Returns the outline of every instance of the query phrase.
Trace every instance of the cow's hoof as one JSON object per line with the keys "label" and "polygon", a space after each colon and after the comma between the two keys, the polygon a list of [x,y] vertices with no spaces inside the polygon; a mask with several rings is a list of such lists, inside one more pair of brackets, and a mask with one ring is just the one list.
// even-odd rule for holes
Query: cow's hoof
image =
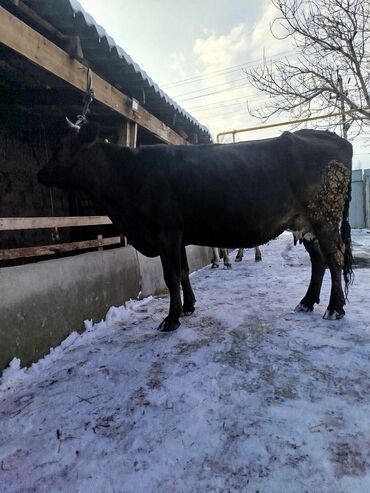
{"label": "cow's hoof", "polygon": [[297,312],[312,312],[313,310],[313,308],[307,306],[301,303],[300,303],[295,307],[294,311]]}
{"label": "cow's hoof", "polygon": [[214,262],[211,266],[211,269],[219,268],[219,264],[214,264]]}
{"label": "cow's hoof", "polygon": [[256,262],[262,261],[262,258],[260,257],[256,257],[255,259],[255,263]]}
{"label": "cow's hoof", "polygon": [[192,306],[187,307],[183,306],[183,315],[185,316],[189,316],[193,314],[195,310],[195,308],[196,307]]}
{"label": "cow's hoof", "polygon": [[168,317],[166,317],[161,323],[158,327],[158,329],[162,332],[170,332],[174,331],[180,326],[180,322],[178,321],[173,321],[168,319]]}
{"label": "cow's hoof", "polygon": [[324,315],[323,314],[323,319],[330,320],[338,320],[343,318],[345,314],[345,312],[342,308],[339,312],[337,310],[333,309],[327,309]]}
{"label": "cow's hoof", "polygon": [[241,262],[242,260],[242,258],[236,257],[235,260],[235,262]]}
{"label": "cow's hoof", "polygon": [[229,270],[232,269],[232,265],[230,264],[225,264],[224,266],[224,270],[225,269]]}

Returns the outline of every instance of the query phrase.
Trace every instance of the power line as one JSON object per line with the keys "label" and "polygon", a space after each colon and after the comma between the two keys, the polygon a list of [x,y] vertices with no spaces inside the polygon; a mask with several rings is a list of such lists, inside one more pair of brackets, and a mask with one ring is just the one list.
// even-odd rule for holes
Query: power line
{"label": "power line", "polygon": [[240,64],[233,67],[228,68],[224,69],[220,69],[216,71],[208,72],[206,74],[190,77],[192,78],[184,79],[183,81],[175,82],[171,84],[164,85],[160,86],[164,89],[175,88],[182,85],[190,84],[201,81],[205,79],[217,77],[223,75],[230,73],[237,72],[246,65],[244,64]]}
{"label": "power line", "polygon": [[[231,103],[227,106],[224,104],[218,104],[214,103],[214,105],[210,107],[197,109],[196,110],[192,109],[191,111],[199,113],[200,112],[211,111],[221,109],[223,108],[226,109],[230,107],[240,106],[242,105],[246,105],[246,101],[242,101],[238,102]],[[188,110],[189,112],[190,112],[190,110]]]}
{"label": "power line", "polygon": [[[241,78],[236,79],[212,86],[207,87],[194,90],[184,93],[172,96],[174,100],[179,100],[180,104],[182,104],[187,101],[221,93],[227,91],[238,89],[244,87],[254,87],[252,83],[248,83],[246,76]],[[184,99],[181,100],[181,97],[191,94],[197,93],[211,89],[242,81],[245,80],[245,84],[236,85],[232,87],[228,87],[222,90],[212,92]]]}
{"label": "power line", "polygon": [[228,88],[221,90],[208,93],[202,95],[194,96],[190,98],[182,99],[184,100],[180,101],[180,104],[182,104],[186,101],[188,101],[201,98],[203,97],[207,97],[213,95],[222,93],[226,91],[231,91],[237,89],[246,88],[244,87],[249,87],[252,85],[245,83],[247,84],[242,84],[238,86],[233,86],[235,87]]}
{"label": "power line", "polygon": [[240,82],[238,81],[246,80],[246,76],[244,76],[244,77],[221,83],[211,86],[209,86],[202,88],[194,90],[184,93],[174,96],[173,95],[173,99],[179,98],[183,96],[204,91],[211,89],[229,84],[231,84],[235,82]]}
{"label": "power line", "polygon": [[253,98],[253,102],[262,99],[266,99],[266,95],[260,94],[255,94],[257,93],[253,94],[248,94],[230,99],[218,101],[215,101],[204,104],[197,106],[191,107],[187,107],[187,111],[196,111],[200,109],[213,106],[217,104],[222,104],[231,103],[231,105],[234,103],[241,103],[246,102],[247,98]]}
{"label": "power line", "polygon": [[243,99],[243,100],[247,97],[252,97],[252,95],[247,95],[242,97],[225,100],[209,103],[202,105],[188,108],[187,111],[191,111],[196,110],[207,107],[212,106],[215,104],[228,103],[238,102],[239,100]]}
{"label": "power line", "polygon": [[[182,80],[167,84],[161,85],[162,89],[166,89],[178,86],[195,82],[201,80],[203,80],[216,75],[222,75],[226,73],[237,71],[244,67],[256,64],[260,62],[264,58],[260,58],[253,60],[249,61],[222,69],[217,70],[209,72],[199,75],[190,77]],[[272,60],[278,57],[278,59],[283,57],[287,57],[292,54],[297,54],[293,49],[289,51],[281,52],[276,54],[269,57],[265,57],[265,59]]]}
{"label": "power line", "polygon": [[[217,102],[211,103],[208,105],[204,105],[207,107],[199,107],[188,109],[187,111],[197,112],[210,111],[222,108],[227,108],[227,107],[224,102],[220,101],[222,102]],[[265,100],[266,98],[265,96],[261,96],[257,98],[253,95],[248,95],[244,96],[242,101],[238,101],[237,99],[233,100],[229,100],[229,105],[230,107],[243,105],[247,103],[247,98],[252,98],[253,96],[253,102],[258,101]]]}

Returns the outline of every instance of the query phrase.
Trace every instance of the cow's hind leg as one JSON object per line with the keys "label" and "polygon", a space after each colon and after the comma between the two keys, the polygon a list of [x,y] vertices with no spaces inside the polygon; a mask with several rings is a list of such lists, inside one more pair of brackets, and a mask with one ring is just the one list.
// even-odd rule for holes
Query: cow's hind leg
{"label": "cow's hind leg", "polygon": [[182,305],[180,288],[181,274],[181,241],[180,234],[178,237],[172,236],[162,240],[160,248],[160,256],[162,264],[165,283],[169,291],[170,299],[170,307],[168,316],[163,320],[159,326],[160,331],[168,332],[176,330],[180,324],[180,318],[182,314]]}
{"label": "cow's hind leg", "polygon": [[261,261],[262,259],[261,251],[260,250],[258,246],[256,247],[255,248],[255,259],[256,263],[257,261]]}
{"label": "cow's hind leg", "polygon": [[320,300],[320,294],[323,278],[325,273],[326,265],[317,240],[303,240],[304,245],[310,256],[311,264],[311,280],[307,292],[295,309],[295,311],[304,312],[313,311],[314,305],[315,303],[319,304]]}
{"label": "cow's hind leg", "polygon": [[243,248],[239,248],[236,256],[235,261],[238,262],[242,261],[244,253],[244,249]]}
{"label": "cow's hind leg", "polygon": [[[322,186],[314,202],[308,205],[310,220],[314,227],[317,239],[326,264],[330,270],[331,278],[331,291],[329,304],[324,316],[325,319],[339,319],[343,317],[345,313],[343,308],[345,304],[345,299],[342,287],[342,269],[350,274],[350,268],[347,248],[341,236],[340,227],[342,221],[348,222],[347,218],[349,199],[350,182],[351,178],[350,171],[346,165],[339,161],[333,160],[327,164],[323,178]],[[348,288],[348,274],[346,277]],[[343,227],[342,234],[344,234]]]}
{"label": "cow's hind leg", "polygon": [[219,267],[220,257],[219,253],[219,249],[215,247],[213,247],[212,250],[212,254],[211,267],[212,269],[217,268]]}
{"label": "cow's hind leg", "polygon": [[190,315],[194,312],[195,308],[195,303],[196,299],[192,289],[189,277],[189,269],[186,252],[185,246],[181,246],[181,284],[183,292],[183,314],[186,316]]}
{"label": "cow's hind leg", "polygon": [[333,320],[340,319],[346,314],[343,308],[345,304],[345,299],[342,287],[342,271],[344,264],[344,257],[345,247],[339,232],[339,224],[337,229],[329,229],[321,232],[318,237],[319,239],[320,246],[331,274],[331,291],[329,304],[323,318]]}
{"label": "cow's hind leg", "polygon": [[228,253],[228,249],[224,248],[220,248],[221,252],[223,258],[224,266],[226,269],[232,269],[232,267]]}

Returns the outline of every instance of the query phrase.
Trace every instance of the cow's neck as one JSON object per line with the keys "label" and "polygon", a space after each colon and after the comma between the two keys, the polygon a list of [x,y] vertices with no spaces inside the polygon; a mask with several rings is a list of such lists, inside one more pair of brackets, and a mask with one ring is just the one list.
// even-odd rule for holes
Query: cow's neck
{"label": "cow's neck", "polygon": [[131,183],[130,179],[132,163],[130,157],[130,149],[107,144],[96,144],[86,155],[81,166],[79,180],[81,188],[90,195],[96,201],[102,205],[112,220],[120,229],[127,228],[127,220],[125,212],[129,204],[129,194]]}

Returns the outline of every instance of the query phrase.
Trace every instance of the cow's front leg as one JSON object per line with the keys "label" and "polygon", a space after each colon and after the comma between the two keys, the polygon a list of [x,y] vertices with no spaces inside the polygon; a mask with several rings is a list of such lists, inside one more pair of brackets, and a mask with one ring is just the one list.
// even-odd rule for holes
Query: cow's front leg
{"label": "cow's front leg", "polygon": [[160,248],[160,254],[165,282],[169,291],[170,299],[170,307],[168,316],[163,320],[159,326],[160,331],[168,332],[176,330],[180,324],[180,318],[182,314],[182,305],[180,289],[181,271],[181,242],[180,238],[172,237],[168,237],[162,244]]}
{"label": "cow's front leg", "polygon": [[186,252],[184,244],[181,248],[181,284],[183,292],[183,314],[186,316],[190,315],[194,312],[195,308],[195,301],[196,301],[191,285],[189,277],[189,269]]}

